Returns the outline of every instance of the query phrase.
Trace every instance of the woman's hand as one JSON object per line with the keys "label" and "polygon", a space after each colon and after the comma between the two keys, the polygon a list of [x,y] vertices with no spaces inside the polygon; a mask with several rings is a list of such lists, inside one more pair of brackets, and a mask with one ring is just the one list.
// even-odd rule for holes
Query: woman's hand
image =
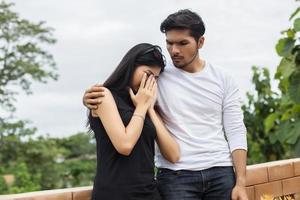
{"label": "woman's hand", "polygon": [[153,93],[154,93],[151,104],[150,105],[148,111],[154,110],[154,107],[157,100],[157,91],[158,91],[156,79],[155,81],[154,79],[155,83],[153,87]]}
{"label": "woman's hand", "polygon": [[147,77],[146,73],[145,73],[140,84],[140,86],[137,93],[135,95],[130,87],[129,91],[132,102],[136,107],[140,107],[139,106],[143,107],[147,110],[153,103],[155,96],[156,92],[156,88],[157,88],[155,79],[153,75],[149,76],[148,80]]}

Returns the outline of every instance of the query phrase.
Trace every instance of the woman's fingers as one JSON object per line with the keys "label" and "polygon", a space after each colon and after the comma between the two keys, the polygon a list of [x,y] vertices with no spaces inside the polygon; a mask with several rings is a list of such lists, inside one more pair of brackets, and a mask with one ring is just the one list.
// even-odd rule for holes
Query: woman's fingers
{"label": "woman's fingers", "polygon": [[141,80],[140,87],[138,88],[142,89],[146,86],[145,85],[147,79],[147,75],[145,72],[142,78],[142,82]]}
{"label": "woman's fingers", "polygon": [[132,100],[133,100],[135,96],[132,89],[130,87],[129,89],[129,93]]}
{"label": "woman's fingers", "polygon": [[152,91],[156,82],[155,78],[153,77],[150,84],[149,89]]}
{"label": "woman's fingers", "polygon": [[155,98],[157,97],[157,83],[155,80],[153,87],[151,91]]}
{"label": "woman's fingers", "polygon": [[145,88],[149,90],[150,88],[151,90],[150,85],[151,87],[151,81],[153,80],[153,76],[151,75],[150,75],[147,80],[145,87]]}

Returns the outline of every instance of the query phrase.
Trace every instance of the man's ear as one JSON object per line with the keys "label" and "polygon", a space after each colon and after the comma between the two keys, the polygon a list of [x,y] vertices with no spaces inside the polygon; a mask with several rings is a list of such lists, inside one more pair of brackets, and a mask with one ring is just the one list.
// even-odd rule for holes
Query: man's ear
{"label": "man's ear", "polygon": [[201,49],[204,44],[205,40],[205,37],[203,36],[201,36],[198,41],[197,47],[199,48],[197,49]]}

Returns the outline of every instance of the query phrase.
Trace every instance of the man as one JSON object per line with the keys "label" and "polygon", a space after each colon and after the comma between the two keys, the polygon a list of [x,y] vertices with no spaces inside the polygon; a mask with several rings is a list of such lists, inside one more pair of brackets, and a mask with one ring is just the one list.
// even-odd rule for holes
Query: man
{"label": "man", "polygon": [[[202,48],[204,41],[205,26],[199,15],[189,10],[181,10],[168,16],[162,23],[160,28],[161,32],[165,33],[167,48],[173,63],[168,65],[158,80],[158,97],[157,104],[165,124],[180,146],[181,154],[180,160],[174,164],[166,161],[158,151],[156,157],[158,186],[163,199],[170,200],[180,200],[184,199],[199,200],[224,200],[228,199],[247,200],[245,185],[246,180],[246,158],[247,150],[246,131],[243,121],[243,115],[239,100],[238,88],[232,78],[221,70],[200,57],[198,51]],[[101,99],[101,87],[95,86],[85,92],[83,101],[86,106],[92,109]]]}

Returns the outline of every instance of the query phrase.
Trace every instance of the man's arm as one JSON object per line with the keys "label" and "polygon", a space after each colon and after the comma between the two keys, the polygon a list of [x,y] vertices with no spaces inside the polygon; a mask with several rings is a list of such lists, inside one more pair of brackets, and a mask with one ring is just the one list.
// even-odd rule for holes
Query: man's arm
{"label": "man's arm", "polygon": [[242,149],[238,149],[232,152],[232,154],[233,162],[235,170],[236,178],[236,185],[245,186],[246,186],[246,166],[247,154],[246,150]]}
{"label": "man's arm", "polygon": [[243,149],[237,149],[232,152],[232,154],[233,164],[235,169],[236,179],[236,183],[234,189],[233,187],[232,196],[232,200],[248,200],[247,194],[246,191],[246,165],[247,155],[247,151]]}
{"label": "man's arm", "polygon": [[238,87],[234,80],[230,77],[227,77],[225,84],[225,95],[223,105],[223,125],[225,132],[226,137],[228,141],[232,157],[235,170],[236,178],[236,184],[232,191],[232,200],[248,200],[246,190],[246,172],[247,150],[247,141],[246,134],[247,132],[243,120],[243,112],[242,112]]}

